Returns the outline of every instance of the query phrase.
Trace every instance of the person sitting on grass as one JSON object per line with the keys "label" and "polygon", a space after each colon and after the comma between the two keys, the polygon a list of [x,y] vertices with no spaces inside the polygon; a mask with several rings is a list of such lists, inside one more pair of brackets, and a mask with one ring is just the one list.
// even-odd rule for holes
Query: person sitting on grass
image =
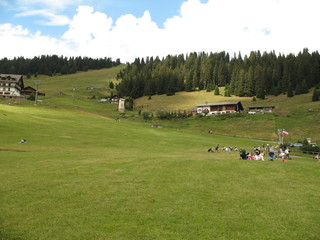
{"label": "person sitting on grass", "polygon": [[247,155],[247,159],[250,160],[254,160],[254,156],[250,151]]}
{"label": "person sitting on grass", "polygon": [[213,153],[214,153],[214,152],[212,148],[210,148],[209,147],[208,152]]}
{"label": "person sitting on grass", "polygon": [[240,152],[240,156],[241,158],[239,159],[246,160],[247,158],[247,154],[245,149],[241,149]]}
{"label": "person sitting on grass", "polygon": [[274,152],[269,152],[269,160],[272,161],[274,160],[275,154]]}

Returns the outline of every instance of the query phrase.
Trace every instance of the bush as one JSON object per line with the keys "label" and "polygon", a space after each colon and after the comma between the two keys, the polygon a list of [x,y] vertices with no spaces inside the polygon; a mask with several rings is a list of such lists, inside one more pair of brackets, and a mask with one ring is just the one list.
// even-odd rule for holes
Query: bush
{"label": "bush", "polygon": [[35,101],[35,93],[33,93],[30,95],[29,96],[27,99],[27,100],[34,101]]}
{"label": "bush", "polygon": [[167,120],[181,118],[186,118],[190,116],[192,116],[192,114],[188,114],[186,111],[182,112],[178,111],[179,112],[174,111],[172,112],[166,111],[162,111],[158,110],[156,113],[157,118],[164,120],[165,119]]}
{"label": "bush", "polygon": [[143,119],[148,120],[150,117],[150,112],[146,111],[145,112],[141,112],[143,113],[141,114],[143,118]]}
{"label": "bush", "polygon": [[214,95],[220,95],[220,93],[218,85],[217,85],[214,92]]}
{"label": "bush", "polygon": [[313,102],[318,101],[320,100],[320,91],[318,90],[316,89],[318,88],[315,88],[313,93],[312,100]]}
{"label": "bush", "polygon": [[300,147],[300,151],[301,150],[307,151],[320,152],[320,147],[318,146],[314,146],[313,148],[313,146],[309,144],[307,145],[302,145],[304,146]]}

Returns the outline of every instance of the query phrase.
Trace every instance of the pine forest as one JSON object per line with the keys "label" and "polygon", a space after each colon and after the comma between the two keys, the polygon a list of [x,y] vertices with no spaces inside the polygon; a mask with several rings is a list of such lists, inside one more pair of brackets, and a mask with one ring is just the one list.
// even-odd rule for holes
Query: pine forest
{"label": "pine forest", "polygon": [[310,88],[317,86],[320,82],[320,57],[319,52],[314,52],[310,53],[306,48],[298,54],[278,55],[274,52],[265,52],[262,54],[258,51],[252,51],[249,56],[242,57],[240,53],[230,57],[228,53],[224,52],[214,53],[194,52],[186,55],[182,54],[173,56],[169,55],[161,59],[158,57],[137,58],[133,63],[127,63],[126,67],[118,74],[119,83],[116,87],[120,96],[129,96],[133,98],[158,94],[166,94],[169,96],[181,91],[193,91],[202,90],[213,91],[219,86],[225,86],[225,96],[237,95],[238,96],[254,96],[263,99],[268,95],[273,95],[286,94],[290,97],[308,92]]}

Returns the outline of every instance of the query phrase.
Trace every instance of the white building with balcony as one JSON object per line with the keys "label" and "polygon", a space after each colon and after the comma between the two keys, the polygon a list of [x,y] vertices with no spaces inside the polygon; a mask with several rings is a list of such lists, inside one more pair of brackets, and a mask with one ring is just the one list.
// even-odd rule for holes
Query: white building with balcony
{"label": "white building with balcony", "polygon": [[4,74],[0,74],[0,96],[5,97],[11,97],[9,98],[16,97],[20,97],[20,94],[21,92],[24,88],[23,78],[22,75]]}

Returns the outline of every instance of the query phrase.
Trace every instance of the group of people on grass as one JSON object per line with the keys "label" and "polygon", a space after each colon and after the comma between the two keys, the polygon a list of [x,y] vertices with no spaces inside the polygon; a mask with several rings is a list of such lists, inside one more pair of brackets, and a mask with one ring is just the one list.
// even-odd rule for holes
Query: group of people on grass
{"label": "group of people on grass", "polygon": [[[262,145],[262,147],[258,147],[254,146],[253,148],[253,152],[246,152],[246,150],[242,149],[238,150],[238,148],[236,147],[228,147],[222,146],[221,148],[219,144],[216,144],[218,145],[209,148],[207,152],[213,153],[216,151],[220,150],[225,151],[239,151],[240,155],[240,159],[247,160],[259,160],[263,161],[267,158],[271,161],[272,161],[276,158],[280,158],[282,162],[286,162],[286,161],[291,159],[290,153],[290,149],[288,147],[274,146],[270,146],[269,144],[265,145]],[[320,161],[320,154],[318,154],[314,156],[315,159],[319,159]],[[267,157],[265,156],[268,155]]]}
{"label": "group of people on grass", "polygon": [[265,161],[264,155],[265,157],[266,153],[265,151],[261,151],[260,147],[254,147],[253,150],[253,152],[246,152],[246,150],[242,149],[240,151],[240,155],[241,159],[248,160],[258,160]]}
{"label": "group of people on grass", "polygon": [[214,153],[212,152],[220,150],[227,151],[238,151],[238,148],[236,147],[228,147],[222,146],[221,149],[219,144],[218,144],[214,147],[210,147],[208,150],[208,152]]}
{"label": "group of people on grass", "polygon": [[[265,148],[264,145],[262,148],[258,147],[254,147],[253,149],[253,153],[251,152],[247,152],[244,149],[240,150],[240,155],[241,159],[248,160],[260,160],[264,161],[265,159],[266,152],[268,152],[268,156],[270,161],[273,161],[276,157],[281,158],[282,162],[284,162],[288,159],[292,159],[290,157],[290,149],[286,147],[284,148],[280,148],[277,150],[275,146],[271,146],[271,148],[268,144]],[[262,151],[265,150],[267,151]]]}

